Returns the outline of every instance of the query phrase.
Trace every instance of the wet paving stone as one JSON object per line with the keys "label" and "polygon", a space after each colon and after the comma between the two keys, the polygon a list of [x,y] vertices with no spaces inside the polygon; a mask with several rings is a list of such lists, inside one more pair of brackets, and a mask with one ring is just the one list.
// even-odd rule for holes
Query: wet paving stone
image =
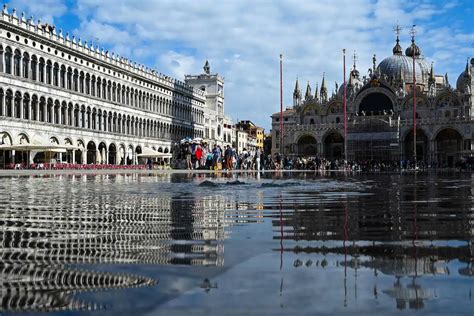
{"label": "wet paving stone", "polygon": [[0,183],[0,315],[50,313],[65,315],[145,315],[164,314],[191,315],[304,315],[374,314],[381,315],[419,314],[432,315],[472,315],[474,308],[472,293],[474,289],[474,176],[466,173],[371,174],[307,173],[224,174],[195,174],[65,175],[2,177]]}

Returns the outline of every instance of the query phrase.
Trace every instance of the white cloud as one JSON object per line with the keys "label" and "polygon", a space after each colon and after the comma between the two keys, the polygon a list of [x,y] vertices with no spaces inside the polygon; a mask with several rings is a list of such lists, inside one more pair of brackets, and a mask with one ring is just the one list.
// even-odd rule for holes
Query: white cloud
{"label": "white cloud", "polygon": [[64,0],[45,0],[41,1],[23,0],[12,0],[8,5],[10,9],[16,8],[19,13],[24,12],[29,15],[26,17],[29,18],[30,14],[34,14],[35,23],[39,19],[43,22],[54,24],[54,18],[63,15],[67,11],[67,7],[64,2]]}
{"label": "white cloud", "polygon": [[183,79],[185,74],[191,74],[193,70],[196,66],[196,62],[193,56],[189,56],[178,53],[174,51],[168,51],[160,56],[157,62],[160,66],[164,68],[166,73],[176,78]]}
{"label": "white cloud", "polygon": [[[235,119],[247,118],[268,129],[270,125],[269,116],[279,109],[279,54],[284,53],[285,105],[291,105],[294,82],[298,75],[303,89],[308,79],[313,89],[325,71],[329,90],[333,90],[335,81],[342,82],[342,47],[348,50],[348,64],[352,64],[350,57],[355,49],[358,56],[358,68],[364,75],[372,64],[372,56],[376,53],[378,62],[391,54],[395,36],[392,28],[398,23],[404,27],[401,37],[403,48],[409,45],[409,26],[417,23],[417,42],[429,59],[435,61],[435,70],[440,73],[450,72],[450,78],[456,78],[463,68],[474,33],[465,32],[460,21],[455,25],[438,25],[432,22],[460,6],[459,1],[447,1],[441,4],[435,1],[365,0],[328,0],[310,1],[288,0],[276,1],[264,0],[260,1],[240,0],[216,1],[211,0],[191,1],[111,0],[78,0],[74,12],[82,22],[74,32],[78,38],[97,39],[111,51],[156,68],[160,72],[182,79],[184,74],[201,74],[204,61],[209,58],[212,72],[218,72],[226,78],[226,111]],[[31,11],[48,11],[31,7]],[[31,1],[14,0],[25,4]],[[53,3],[60,0],[47,0]]]}

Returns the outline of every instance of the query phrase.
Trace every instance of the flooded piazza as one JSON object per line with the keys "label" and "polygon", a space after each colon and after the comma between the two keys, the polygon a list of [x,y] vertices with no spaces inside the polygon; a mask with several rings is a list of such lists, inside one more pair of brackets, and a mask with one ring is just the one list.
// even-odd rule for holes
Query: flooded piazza
{"label": "flooded piazza", "polygon": [[0,245],[1,315],[46,313],[66,315],[156,315],[239,315],[243,314],[296,315],[308,314],[395,315],[405,314],[472,315],[474,311],[473,291],[474,287],[474,175],[467,173],[373,174],[316,173],[312,172],[270,173],[215,174],[181,173],[110,175],[58,175],[2,177],[0,183]]}

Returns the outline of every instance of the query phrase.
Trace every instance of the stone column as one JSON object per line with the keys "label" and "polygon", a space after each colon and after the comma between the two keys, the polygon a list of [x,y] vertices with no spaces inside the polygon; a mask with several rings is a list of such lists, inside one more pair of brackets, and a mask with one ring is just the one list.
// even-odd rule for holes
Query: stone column
{"label": "stone column", "polygon": [[[67,105],[64,110],[65,111],[64,114],[64,125],[68,125],[68,110]],[[61,114],[60,115],[62,116],[62,111],[60,111]],[[62,105],[61,108],[62,110]],[[61,119],[60,122],[61,124]]]}
{"label": "stone column", "polygon": [[30,55],[30,58],[28,62],[28,79],[32,79],[32,66],[31,68],[32,60]]}
{"label": "stone column", "polygon": [[324,144],[322,142],[318,142],[317,145],[317,154],[321,156],[323,156],[324,152]]}
{"label": "stone column", "polygon": [[39,121],[39,102],[37,101],[34,113],[35,120],[38,121]]}
{"label": "stone column", "polygon": [[437,145],[435,140],[430,140],[431,148],[431,155],[432,161],[436,163],[438,162],[437,151]]}
{"label": "stone column", "polygon": [[43,122],[47,122],[48,105],[47,101],[46,100],[43,107]]}
{"label": "stone column", "polygon": [[6,116],[6,105],[5,100],[6,102],[5,95],[5,90],[4,93],[1,97],[1,112],[3,116]]}
{"label": "stone column", "polygon": [[[25,119],[24,106],[24,101],[26,100],[22,99],[21,98],[20,105],[20,119]],[[26,105],[29,106],[29,105],[30,104]]]}
{"label": "stone column", "polygon": [[12,97],[11,103],[12,101],[11,106],[11,112],[12,116],[10,117],[15,118],[16,116],[16,98],[14,94]]}
{"label": "stone column", "polygon": [[36,117],[36,116],[33,110],[33,100],[31,99],[29,99],[28,108],[29,115],[29,119],[30,121],[35,119]]}
{"label": "stone column", "polygon": [[34,69],[35,72],[35,75],[36,81],[39,81],[39,59],[37,59],[35,71]]}
{"label": "stone column", "polygon": [[[22,78],[23,78],[23,56],[20,55],[19,64],[19,77]],[[15,57],[12,59],[14,60],[14,68],[15,66]],[[14,55],[15,56],[15,53]]]}
{"label": "stone column", "polygon": [[75,159],[76,161],[75,156],[75,151],[73,148],[72,153],[72,163],[76,163],[76,162]]}

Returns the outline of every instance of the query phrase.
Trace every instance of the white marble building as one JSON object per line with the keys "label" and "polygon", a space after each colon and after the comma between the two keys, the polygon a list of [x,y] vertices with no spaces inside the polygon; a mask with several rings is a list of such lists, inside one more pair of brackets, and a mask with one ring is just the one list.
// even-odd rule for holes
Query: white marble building
{"label": "white marble building", "polygon": [[[15,10],[9,12],[6,4],[0,16],[0,143],[3,147],[10,145],[55,143],[62,146],[70,146],[70,150],[54,157],[64,162],[84,163],[137,164],[137,155],[146,147],[165,153],[171,152],[173,143],[184,137],[204,137],[205,116],[207,112],[205,92],[124,58],[52,26],[17,14]],[[0,150],[0,168],[8,163],[22,162],[29,163],[44,158],[42,153],[31,151]],[[217,109],[222,105],[216,104]]]}
{"label": "white marble building", "polygon": [[205,96],[204,119],[204,140],[212,145],[217,144],[222,146],[231,145],[232,131],[232,121],[229,117],[225,115],[224,82],[224,78],[217,73],[212,75],[209,63],[207,59],[203,68],[204,72],[199,75],[185,75],[185,83],[203,92]]}
{"label": "white marble building", "polygon": [[[336,85],[335,92],[330,96],[324,77],[320,88],[316,87],[316,92],[312,94],[309,81],[303,98],[297,79],[293,95],[293,106],[287,108],[283,113],[283,142],[281,145],[280,120],[280,112],[272,114],[272,154],[280,153],[291,156],[318,156],[330,159],[343,159],[346,151],[348,160],[367,161],[373,160],[386,161],[415,160],[438,165],[454,167],[458,161],[474,155],[474,59],[468,59],[464,70],[457,79],[455,86],[450,86],[447,75],[437,75],[434,70],[434,65],[426,59],[412,36],[412,44],[406,48],[404,55],[397,33],[396,43],[392,50],[392,55],[385,58],[377,65],[376,55],[373,56],[373,65],[366,76],[361,76],[355,62],[348,72],[347,93],[347,139],[344,141],[344,86]],[[416,116],[416,139],[414,133],[414,111]],[[415,81],[413,73],[413,63],[415,63]],[[416,99],[416,110],[412,107]]]}

